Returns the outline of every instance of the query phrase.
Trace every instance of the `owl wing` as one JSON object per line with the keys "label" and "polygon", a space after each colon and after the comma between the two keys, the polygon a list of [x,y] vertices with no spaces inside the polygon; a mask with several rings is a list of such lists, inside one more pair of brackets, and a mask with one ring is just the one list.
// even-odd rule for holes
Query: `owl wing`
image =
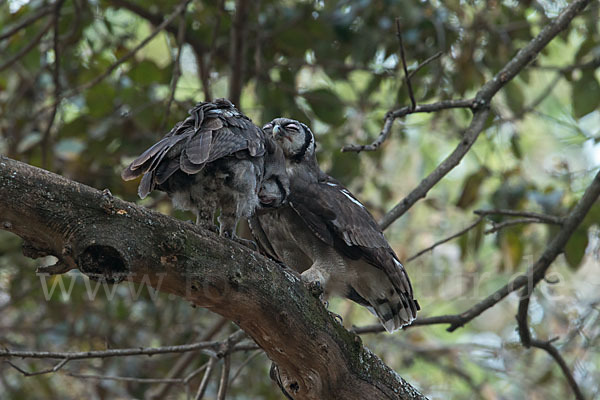
{"label": "owl wing", "polygon": [[178,124],[158,142],[145,151],[130,164],[122,173],[122,178],[127,181],[144,174],[138,193],[143,198],[158,184],[162,184],[171,176],[180,170],[188,174],[195,174],[201,171],[206,164],[227,156],[244,152],[241,156],[262,157],[265,151],[265,139],[263,131],[253,124],[251,120],[242,114],[227,99],[220,99],[213,102],[207,102],[199,103],[189,111],[190,116]]}
{"label": "owl wing", "polygon": [[414,299],[412,287],[406,271],[392,249],[369,211],[346,188],[331,177],[312,183],[293,181],[289,202],[292,207],[316,236],[346,256],[352,259],[363,259],[371,265],[383,270],[400,296],[403,307],[407,313],[404,323],[408,322],[415,318],[419,305]]}

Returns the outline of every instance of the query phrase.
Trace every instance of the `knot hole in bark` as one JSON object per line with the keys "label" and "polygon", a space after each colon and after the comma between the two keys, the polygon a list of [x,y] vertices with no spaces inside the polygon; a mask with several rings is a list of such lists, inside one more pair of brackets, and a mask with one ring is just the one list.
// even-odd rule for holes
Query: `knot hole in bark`
{"label": "knot hole in bark", "polygon": [[81,253],[77,260],[78,268],[92,280],[104,281],[110,283],[117,283],[123,280],[128,273],[125,261],[121,255],[114,247],[103,245],[90,245]]}

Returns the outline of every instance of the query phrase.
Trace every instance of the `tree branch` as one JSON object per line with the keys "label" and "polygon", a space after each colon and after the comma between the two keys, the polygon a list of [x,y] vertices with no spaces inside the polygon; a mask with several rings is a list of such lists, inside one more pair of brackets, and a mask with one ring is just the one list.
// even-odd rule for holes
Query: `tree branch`
{"label": "tree branch", "polygon": [[229,82],[229,100],[240,109],[240,99],[244,78],[246,54],[245,36],[246,24],[248,13],[248,0],[235,0],[235,13],[231,31],[230,65],[231,71]]}
{"label": "tree branch", "polygon": [[28,43],[9,59],[7,61],[0,65],[0,71],[1,71],[9,67],[21,58],[30,51],[33,47],[39,43],[42,38],[53,25],[53,19],[49,19],[47,23],[44,26],[32,40]]}
{"label": "tree branch", "polygon": [[382,218],[379,226],[384,229],[401,216],[420,199],[426,197],[428,191],[459,163],[469,150],[483,129],[489,112],[489,104],[494,95],[532,61],[543,48],[559,33],[566,28],[572,19],[587,6],[590,0],[573,0],[563,11],[559,16],[548,25],[510,60],[492,79],[485,83],[477,93],[472,104],[474,114],[471,123],[461,141],[454,151],[411,192],[404,199]]}
{"label": "tree branch", "polygon": [[555,339],[544,341],[532,338],[529,329],[527,318],[529,303],[533,288],[529,289],[524,287],[522,297],[519,303],[518,312],[516,318],[518,325],[518,330],[521,341],[524,347],[528,348],[533,347],[539,348],[545,350],[557,363],[561,369],[574,393],[577,400],[584,400],[584,396],[573,376],[568,366],[558,350],[552,343]]}
{"label": "tree branch", "polygon": [[[297,278],[275,263],[246,248],[198,227],[114,198],[108,192],[102,192],[51,173],[4,157],[0,157],[0,228],[22,236],[28,256],[56,255],[66,266],[79,269],[89,276],[147,284],[158,290],[176,295],[199,306],[205,307],[235,322],[257,343],[278,366],[286,389],[296,399],[423,399],[423,396],[362,345],[360,338],[345,330]],[[64,354],[49,353],[48,357],[64,358]],[[257,347],[238,345],[240,349]]]}
{"label": "tree branch", "polygon": [[46,6],[38,9],[35,13],[29,14],[19,23],[0,34],[0,41],[10,37],[19,31],[25,28],[34,23],[41,18],[53,12],[54,8],[50,6]]}
{"label": "tree branch", "polygon": [[[422,318],[417,318],[411,325],[403,328],[426,325],[439,324],[450,324],[446,331],[452,332],[467,323],[498,303],[510,293],[525,287],[532,288],[544,277],[546,272],[559,254],[563,252],[563,248],[577,227],[581,223],[588,212],[600,195],[600,172],[598,172],[580,200],[568,215],[562,219],[562,225],[560,230],[548,245],[542,254],[532,267],[524,274],[519,275],[504,286],[500,288],[486,298],[460,314],[446,315]],[[372,326],[354,328],[353,332],[358,334],[379,332],[384,329]]]}
{"label": "tree branch", "polygon": [[498,215],[513,217],[522,217],[535,219],[543,223],[551,224],[562,225],[564,218],[551,215],[528,211],[513,210],[503,209],[492,209],[488,210],[475,210],[474,213],[481,216]]}

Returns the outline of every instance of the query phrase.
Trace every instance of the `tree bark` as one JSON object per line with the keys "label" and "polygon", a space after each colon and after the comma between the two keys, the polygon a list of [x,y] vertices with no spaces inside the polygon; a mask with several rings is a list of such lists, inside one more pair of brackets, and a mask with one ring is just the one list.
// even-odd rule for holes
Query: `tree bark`
{"label": "tree bark", "polygon": [[0,228],[17,234],[24,239],[23,252],[31,258],[48,255],[55,255],[59,260],[54,272],[77,268],[92,278],[124,280],[147,284],[158,290],[174,294],[196,305],[207,308],[235,322],[255,341],[278,366],[285,390],[295,399],[425,399],[420,393],[363,346],[360,338],[344,329],[328,312],[291,271],[242,246],[195,226],[115,198],[107,190],[103,192],[29,165],[0,156]]}

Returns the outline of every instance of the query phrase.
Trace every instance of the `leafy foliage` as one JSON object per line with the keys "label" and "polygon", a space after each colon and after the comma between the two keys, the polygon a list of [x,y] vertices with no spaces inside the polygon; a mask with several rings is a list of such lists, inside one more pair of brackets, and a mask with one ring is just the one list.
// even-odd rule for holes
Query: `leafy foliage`
{"label": "leafy foliage", "polygon": [[[82,90],[130,52],[179,4],[172,0],[152,3],[128,0],[67,0],[62,3],[58,28],[58,64],[51,22],[56,2],[10,0],[0,3],[0,36],[46,7],[50,12],[0,41],[0,67],[15,57],[19,59],[0,71],[0,152],[134,201],[137,182],[122,182],[118,174],[131,157],[154,142],[184,116],[191,105],[208,97],[229,97],[231,66],[241,62],[243,91],[237,105],[259,125],[279,115],[290,116],[310,124],[317,135],[320,164],[349,187],[380,218],[455,148],[471,115],[463,109],[411,115],[394,125],[391,136],[376,153],[351,154],[338,152],[345,143],[369,143],[379,135],[386,111],[410,104],[402,78],[394,20],[400,16],[409,72],[440,50],[442,58],[428,63],[410,78],[419,104],[471,96],[558,13],[564,2],[514,1],[437,2],[362,0],[309,1],[303,0],[249,2],[243,32],[243,51],[231,54],[231,40],[237,1],[192,1],[185,14],[185,42],[181,59],[181,79],[173,81],[179,19],[96,84]],[[600,166],[600,125],[599,20],[597,5],[583,12],[517,79],[509,83],[492,103],[493,114],[484,133],[461,164],[385,233],[403,260],[468,225],[473,219],[472,210],[496,208],[564,216]],[[3,232],[0,241],[0,345],[54,350],[177,344],[195,341],[218,317],[145,290],[137,297],[121,285],[87,300],[87,281],[77,274],[70,296],[63,298],[57,290],[45,301],[41,280],[32,273],[33,264],[18,256],[19,241]],[[420,327],[390,336],[364,336],[364,340],[393,367],[432,398],[564,398],[570,395],[568,386],[544,353],[532,357],[516,344],[514,329],[515,298],[511,298],[460,331],[448,335],[441,326]],[[513,218],[492,215],[474,229],[407,264],[425,316],[460,312],[489,294],[537,258],[558,227],[542,224],[517,224],[487,235],[484,230]],[[582,226],[572,236],[555,268],[560,284],[543,283],[532,304],[531,325],[539,337],[561,336],[559,345],[570,365],[578,364],[576,378],[589,395],[597,394],[598,370],[598,271],[600,205],[596,205]],[[0,388],[12,398],[142,397],[157,386],[139,382],[85,381],[58,374],[26,379],[3,364]],[[144,377],[165,377],[178,355],[73,364],[89,373]],[[278,390],[267,379],[269,362],[261,355],[244,370],[231,389],[235,398],[279,398]],[[331,304],[347,326],[374,322],[364,310],[336,299]],[[166,213],[174,212],[165,197],[157,196],[143,203]],[[17,55],[46,28],[44,35],[21,58]],[[172,398],[185,398],[184,387],[171,388]],[[200,355],[185,370],[189,372],[207,360]],[[24,363],[31,370],[47,368],[46,362]],[[240,365],[248,355],[235,356],[234,366]],[[55,118],[51,119],[54,102],[58,100]],[[175,84],[174,102],[168,102]],[[62,383],[73,385],[67,393]]]}

